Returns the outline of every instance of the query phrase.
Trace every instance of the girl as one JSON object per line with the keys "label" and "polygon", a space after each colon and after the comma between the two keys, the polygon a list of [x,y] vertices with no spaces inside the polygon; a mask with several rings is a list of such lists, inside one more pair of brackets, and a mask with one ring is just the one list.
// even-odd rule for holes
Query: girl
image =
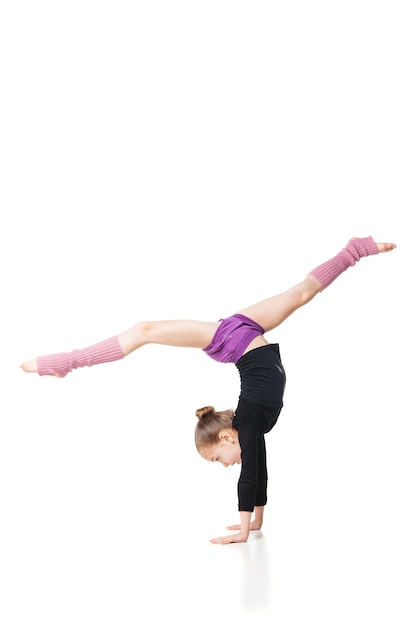
{"label": "girl", "polygon": [[269,344],[263,335],[280,325],[286,318],[326,288],[343,272],[363,257],[393,250],[396,246],[392,243],[375,243],[372,237],[351,239],[337,255],[310,272],[304,280],[286,291],[248,307],[229,317],[215,322],[206,322],[185,320],[141,322],[125,332],[82,350],[38,357],[20,365],[25,372],[64,377],[73,369],[122,359],[135,350],[147,344],[202,348],[210,357],[220,362],[235,363],[240,375],[241,388],[236,410],[216,411],[210,406],[195,411],[198,419],[195,431],[196,447],[202,457],[211,462],[221,462],[225,467],[237,463],[242,465],[238,485],[238,500],[241,524],[227,528],[239,532],[210,540],[214,543],[224,544],[247,541],[251,530],[258,530],[262,527],[264,509],[267,499],[267,467],[264,435],[270,431],[276,423],[283,405],[283,397],[286,379],[278,344]]}

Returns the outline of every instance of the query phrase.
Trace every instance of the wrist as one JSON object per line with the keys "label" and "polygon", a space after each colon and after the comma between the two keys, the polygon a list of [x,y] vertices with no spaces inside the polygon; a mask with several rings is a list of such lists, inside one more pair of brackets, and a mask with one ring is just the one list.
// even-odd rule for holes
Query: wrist
{"label": "wrist", "polygon": [[250,529],[250,525],[251,517],[252,513],[249,511],[240,511],[240,515],[241,521],[240,529],[241,535],[247,538],[248,538]]}
{"label": "wrist", "polygon": [[263,521],[264,510],[264,506],[258,506],[254,508],[254,521],[260,526],[262,525]]}

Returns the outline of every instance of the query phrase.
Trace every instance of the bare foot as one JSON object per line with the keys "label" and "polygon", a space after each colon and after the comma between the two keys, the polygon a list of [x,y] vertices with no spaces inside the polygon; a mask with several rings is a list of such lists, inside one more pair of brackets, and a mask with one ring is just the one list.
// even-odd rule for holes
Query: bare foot
{"label": "bare foot", "polygon": [[20,364],[20,366],[25,372],[30,373],[38,373],[38,371],[36,359],[32,359],[24,363]]}
{"label": "bare foot", "polygon": [[396,248],[396,245],[393,243],[376,243],[379,253],[386,252],[390,251]]}
{"label": "bare foot", "polygon": [[[20,363],[20,367],[26,372],[29,373],[38,373],[38,370],[37,363],[36,359],[32,359],[28,361],[21,364]],[[54,371],[53,375],[58,378],[62,378],[62,377],[58,372]]]}

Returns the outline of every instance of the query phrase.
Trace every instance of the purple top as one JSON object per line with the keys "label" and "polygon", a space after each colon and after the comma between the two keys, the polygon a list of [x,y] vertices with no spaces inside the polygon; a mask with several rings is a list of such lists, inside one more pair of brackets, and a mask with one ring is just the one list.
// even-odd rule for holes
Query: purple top
{"label": "purple top", "polygon": [[256,337],[265,333],[264,329],[258,324],[246,316],[240,314],[236,314],[232,316],[221,320],[220,323],[211,342],[203,351],[216,361],[227,363],[236,363],[241,357],[252,340]]}

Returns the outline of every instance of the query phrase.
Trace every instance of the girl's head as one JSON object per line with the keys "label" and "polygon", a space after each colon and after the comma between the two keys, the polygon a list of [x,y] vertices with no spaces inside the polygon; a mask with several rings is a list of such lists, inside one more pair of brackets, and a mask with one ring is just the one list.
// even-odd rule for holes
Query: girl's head
{"label": "girl's head", "polygon": [[222,463],[225,467],[237,463],[241,463],[241,449],[239,443],[237,430],[232,427],[234,414],[234,410],[216,411],[211,405],[197,410],[196,415],[198,419],[195,430],[195,443],[198,451],[203,458],[212,462],[217,461]]}

